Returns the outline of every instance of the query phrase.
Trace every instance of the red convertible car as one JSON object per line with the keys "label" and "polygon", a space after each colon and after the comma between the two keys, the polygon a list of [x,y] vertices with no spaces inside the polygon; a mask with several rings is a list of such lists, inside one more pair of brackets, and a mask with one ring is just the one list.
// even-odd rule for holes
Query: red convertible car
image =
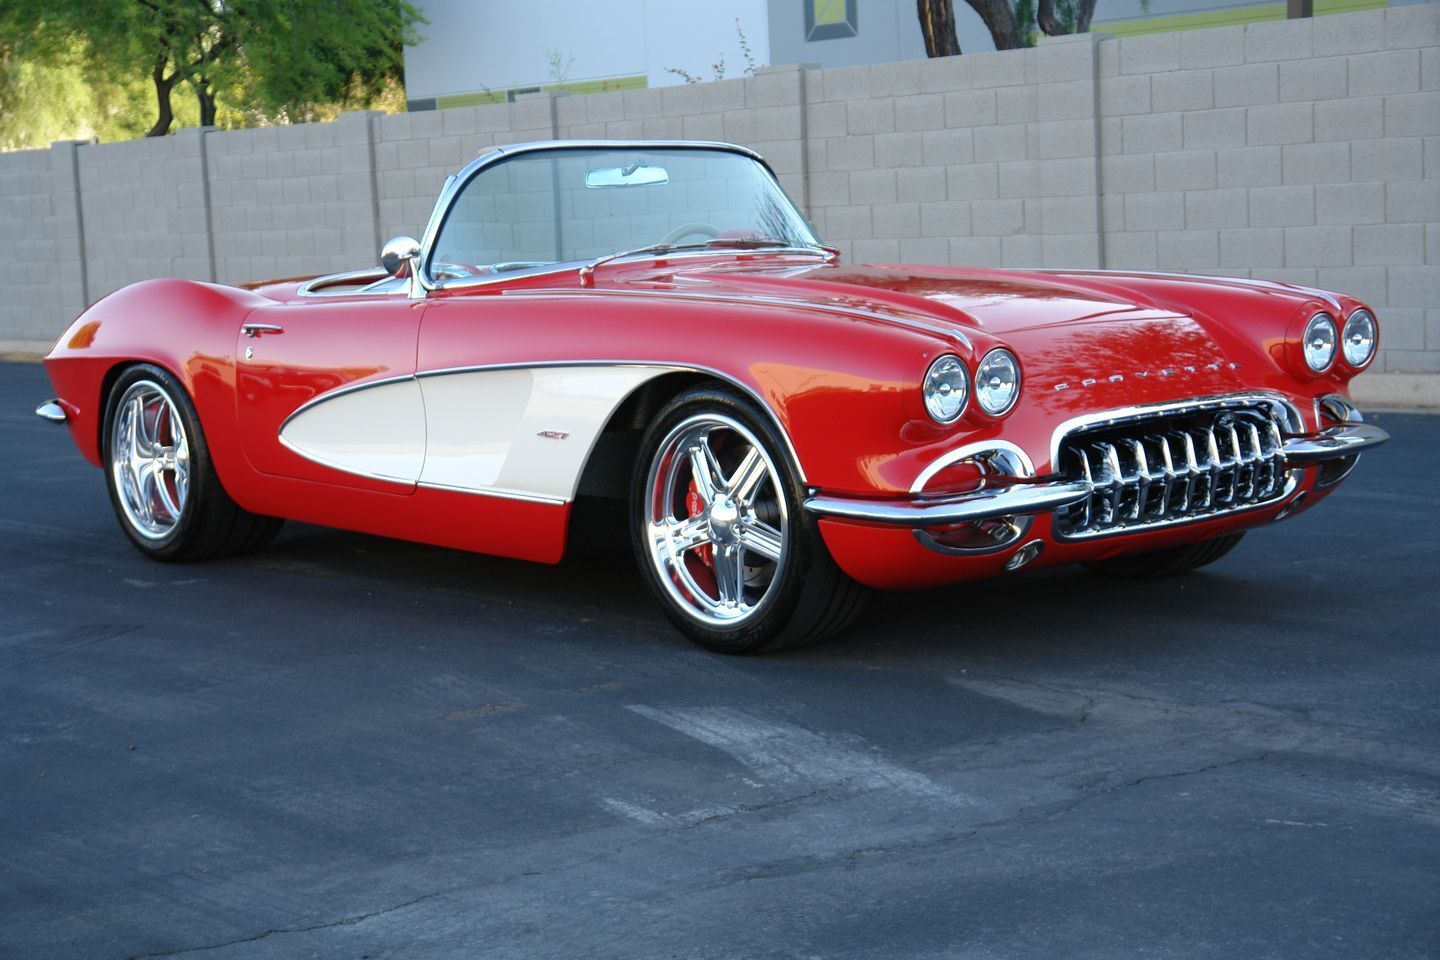
{"label": "red convertible car", "polygon": [[759,156],[733,144],[680,142],[545,142],[491,149],[446,182],[423,237],[388,242],[379,269],[238,287],[171,279],[140,282],[110,295],[79,317],[45,360],[58,396],[36,412],[67,425],[85,457],[102,468],[122,530],[155,560],[193,560],[256,549],[274,536],[284,518],[547,563],[563,557],[577,499],[628,502],[628,532],[643,578],[672,621],[700,645],[731,653],[787,646],[832,634],[856,616],[868,588],[914,589],[1075,562],[1112,576],[1145,577],[1189,571],[1224,556],[1247,532],[1314,506],[1343,480],[1362,451],[1387,439],[1347,400],[1346,383],[1373,360],[1379,331],[1373,311],[1351,297],[1273,282],[1165,274],[849,265],[820,241]]}

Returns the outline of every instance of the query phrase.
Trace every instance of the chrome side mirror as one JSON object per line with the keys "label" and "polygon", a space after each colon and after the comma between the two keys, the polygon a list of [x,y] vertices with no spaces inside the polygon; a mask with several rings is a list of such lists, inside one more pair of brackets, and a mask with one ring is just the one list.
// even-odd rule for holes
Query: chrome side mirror
{"label": "chrome side mirror", "polygon": [[388,241],[381,250],[381,266],[391,276],[404,278],[413,276],[417,267],[421,251],[419,242],[411,236],[399,236]]}

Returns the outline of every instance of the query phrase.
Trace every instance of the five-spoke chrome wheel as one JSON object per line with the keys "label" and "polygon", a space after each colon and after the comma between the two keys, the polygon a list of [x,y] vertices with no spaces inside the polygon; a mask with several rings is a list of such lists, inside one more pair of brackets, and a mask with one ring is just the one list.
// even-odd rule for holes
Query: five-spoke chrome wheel
{"label": "five-spoke chrome wheel", "polygon": [[707,627],[733,627],[754,616],[765,606],[781,576],[786,560],[790,524],[779,472],[763,444],[745,425],[721,412],[704,412],[681,420],[661,441],[650,464],[646,486],[645,537],[658,580],[678,608]]}
{"label": "five-spoke chrome wheel", "polygon": [[132,531],[149,540],[160,540],[170,535],[182,518],[190,490],[190,449],[183,421],[174,401],[162,386],[151,380],[141,380],[129,386],[116,405],[110,433],[110,467],[119,505]]}

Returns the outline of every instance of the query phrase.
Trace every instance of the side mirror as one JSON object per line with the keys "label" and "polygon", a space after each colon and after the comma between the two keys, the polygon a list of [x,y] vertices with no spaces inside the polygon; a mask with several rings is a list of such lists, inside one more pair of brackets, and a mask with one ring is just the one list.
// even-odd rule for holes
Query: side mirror
{"label": "side mirror", "polygon": [[388,241],[381,250],[381,266],[390,275],[396,277],[411,277],[417,266],[421,251],[419,242],[412,237],[406,236],[399,236]]}

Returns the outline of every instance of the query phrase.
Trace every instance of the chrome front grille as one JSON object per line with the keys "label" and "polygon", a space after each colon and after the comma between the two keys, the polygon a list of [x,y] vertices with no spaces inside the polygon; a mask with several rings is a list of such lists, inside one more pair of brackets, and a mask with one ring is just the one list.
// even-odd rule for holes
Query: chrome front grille
{"label": "chrome front grille", "polygon": [[1218,406],[1131,417],[1120,423],[1103,423],[1066,435],[1061,441],[1056,465],[1068,478],[1087,481],[1093,489],[1089,497],[1055,512],[1055,530],[1061,538],[1081,538],[1129,532],[1223,515],[1279,501],[1292,487],[1284,465],[1281,413],[1266,404],[1247,406]]}

